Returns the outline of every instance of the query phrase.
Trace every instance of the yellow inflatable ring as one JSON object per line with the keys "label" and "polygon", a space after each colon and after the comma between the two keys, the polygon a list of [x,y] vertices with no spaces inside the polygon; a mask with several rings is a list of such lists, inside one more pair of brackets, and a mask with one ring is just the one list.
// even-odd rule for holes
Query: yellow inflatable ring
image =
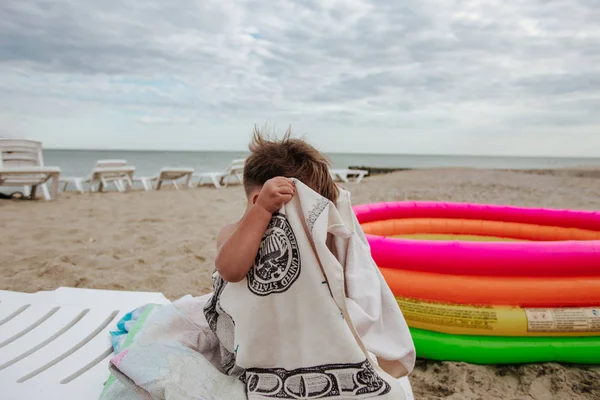
{"label": "yellow inflatable ring", "polygon": [[408,327],[455,335],[508,336],[600,336],[600,307],[539,308],[526,308],[510,306],[482,305],[462,305],[447,303],[433,302],[403,297],[395,297],[409,326]]}

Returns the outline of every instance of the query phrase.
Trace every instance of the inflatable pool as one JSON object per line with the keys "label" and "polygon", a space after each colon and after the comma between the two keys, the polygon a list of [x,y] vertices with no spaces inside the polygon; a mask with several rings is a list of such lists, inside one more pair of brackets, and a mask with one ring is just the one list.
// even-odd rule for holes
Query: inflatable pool
{"label": "inflatable pool", "polygon": [[425,358],[483,363],[545,362],[600,363],[600,212],[561,210],[473,204],[429,202],[394,202],[355,206],[354,210],[368,240],[373,257],[397,299],[413,335],[418,355]]}

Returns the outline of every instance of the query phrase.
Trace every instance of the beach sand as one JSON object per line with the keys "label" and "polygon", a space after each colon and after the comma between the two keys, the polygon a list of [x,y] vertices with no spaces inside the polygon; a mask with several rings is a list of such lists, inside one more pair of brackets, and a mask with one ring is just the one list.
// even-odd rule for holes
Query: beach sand
{"label": "beach sand", "polygon": [[[57,202],[0,201],[0,289],[30,292],[55,289],[60,286],[143,291],[160,291],[173,300],[186,294],[199,295],[211,291],[211,274],[216,253],[215,240],[219,229],[226,223],[235,221],[241,216],[245,201],[242,189],[238,186],[219,190],[206,187],[180,192],[175,191],[91,194],[61,194]],[[541,173],[460,169],[406,171],[371,177],[359,184],[345,185],[351,190],[354,204],[383,201],[406,200],[436,200],[600,210],[600,182],[598,171],[584,170],[545,171]],[[479,366],[460,363],[419,360],[411,379],[417,399],[537,399],[600,399],[600,367],[584,367],[549,364],[514,366]]]}

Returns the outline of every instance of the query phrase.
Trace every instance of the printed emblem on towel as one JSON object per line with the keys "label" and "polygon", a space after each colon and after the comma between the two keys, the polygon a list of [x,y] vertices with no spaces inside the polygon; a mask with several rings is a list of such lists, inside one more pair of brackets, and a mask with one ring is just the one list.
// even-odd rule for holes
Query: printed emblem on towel
{"label": "printed emblem on towel", "polygon": [[283,369],[258,369],[254,368],[246,370],[245,381],[249,398],[253,395],[276,399],[306,399],[329,398],[347,398],[351,396],[357,399],[364,399],[384,395],[392,390],[388,383],[381,378],[367,361],[366,361],[358,364],[338,364],[324,365],[315,367],[298,369],[290,371]]}
{"label": "printed emblem on towel", "polygon": [[248,287],[255,295],[264,296],[274,293],[278,293],[285,292],[294,282],[298,277],[300,273],[300,257],[296,238],[289,223],[284,215],[279,213],[275,213],[272,218],[263,237],[254,263],[247,276]]}

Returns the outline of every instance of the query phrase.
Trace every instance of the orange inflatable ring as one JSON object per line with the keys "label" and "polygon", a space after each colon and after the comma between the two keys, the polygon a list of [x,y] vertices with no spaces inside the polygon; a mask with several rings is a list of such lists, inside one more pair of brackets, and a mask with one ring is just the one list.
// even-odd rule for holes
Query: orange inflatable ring
{"label": "orange inflatable ring", "polygon": [[598,296],[600,292],[600,277],[506,277],[464,276],[423,272],[386,268],[380,268],[383,275],[392,292],[397,296],[442,302],[464,304],[509,305],[527,307],[573,307],[598,306]]}

